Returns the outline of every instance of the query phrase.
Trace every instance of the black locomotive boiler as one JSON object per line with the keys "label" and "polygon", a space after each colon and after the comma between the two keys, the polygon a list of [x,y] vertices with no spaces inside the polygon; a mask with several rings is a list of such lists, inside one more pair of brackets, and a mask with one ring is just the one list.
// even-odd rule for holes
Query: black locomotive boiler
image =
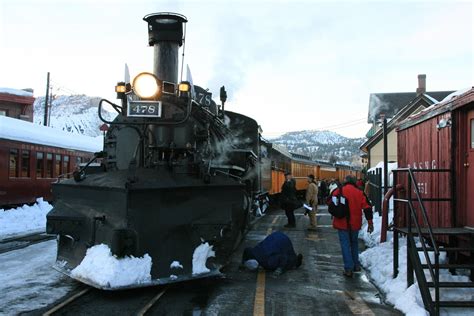
{"label": "black locomotive boiler", "polygon": [[[47,233],[58,235],[57,269],[69,275],[84,259],[89,248],[102,244],[107,245],[117,258],[151,256],[151,281],[116,287],[97,284],[92,280],[77,278],[84,282],[101,289],[114,289],[176,282],[218,274],[220,268],[228,262],[230,255],[241,239],[248,225],[252,200],[257,193],[260,181],[258,166],[259,148],[259,127],[255,120],[240,114],[223,110],[227,95],[223,86],[220,92],[221,105],[217,105],[206,90],[187,82],[178,82],[178,51],[183,42],[183,28],[187,20],[184,16],[172,13],[156,13],[143,17],[148,24],[149,45],[154,47],[154,67],[152,73],[142,72],[129,82],[121,82],[116,87],[117,97],[122,101],[119,105],[103,99],[98,113],[105,102],[111,104],[119,114],[110,125],[104,140],[104,150],[94,155],[102,161],[100,167],[87,166],[75,173],[74,177],[53,185],[54,208],[47,216]],[[206,258],[206,272],[193,270],[196,248],[206,243],[211,246],[216,256]],[[179,262],[180,268],[173,267],[173,262]]]}

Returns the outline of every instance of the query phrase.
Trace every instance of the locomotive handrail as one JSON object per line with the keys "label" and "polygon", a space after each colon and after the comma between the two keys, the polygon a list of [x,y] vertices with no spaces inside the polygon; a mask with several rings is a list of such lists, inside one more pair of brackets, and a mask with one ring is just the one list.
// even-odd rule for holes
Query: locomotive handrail
{"label": "locomotive handrail", "polygon": [[179,125],[185,123],[189,118],[191,114],[192,108],[192,104],[200,105],[194,100],[190,100],[187,105],[187,109],[185,117],[181,121],[171,122],[165,121],[157,122],[153,121],[139,122],[121,122],[109,121],[102,117],[102,103],[105,102],[109,104],[120,114],[123,112],[119,112],[117,108],[122,109],[122,107],[106,99],[101,99],[99,103],[98,110],[98,115],[101,121],[107,124],[124,125],[153,125],[157,126],[164,125]]}

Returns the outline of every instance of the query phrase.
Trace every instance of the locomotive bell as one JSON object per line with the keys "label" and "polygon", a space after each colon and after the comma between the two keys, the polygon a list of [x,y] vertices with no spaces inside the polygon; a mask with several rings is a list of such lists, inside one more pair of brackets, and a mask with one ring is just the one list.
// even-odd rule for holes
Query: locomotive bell
{"label": "locomotive bell", "polygon": [[161,80],[176,83],[178,83],[178,64],[179,48],[183,43],[184,39],[183,34],[183,26],[187,21],[186,17],[179,14],[165,12],[167,13],[155,13],[147,15],[143,18],[148,24],[148,40],[149,46],[154,46],[154,68],[153,72],[157,78]]}

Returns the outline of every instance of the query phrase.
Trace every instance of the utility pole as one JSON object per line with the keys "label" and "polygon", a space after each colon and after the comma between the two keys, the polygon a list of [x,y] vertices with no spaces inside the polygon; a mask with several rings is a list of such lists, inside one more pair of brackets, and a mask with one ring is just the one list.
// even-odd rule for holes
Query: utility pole
{"label": "utility pole", "polygon": [[47,82],[45,100],[45,104],[44,119],[43,124],[44,126],[48,126],[48,116],[49,118],[48,112],[49,94],[50,75],[50,72],[47,72]]}

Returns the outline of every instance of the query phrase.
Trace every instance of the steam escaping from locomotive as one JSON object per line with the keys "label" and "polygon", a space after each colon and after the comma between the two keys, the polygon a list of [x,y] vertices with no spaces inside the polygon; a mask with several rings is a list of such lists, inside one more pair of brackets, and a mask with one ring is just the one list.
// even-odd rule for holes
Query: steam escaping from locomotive
{"label": "steam escaping from locomotive", "polygon": [[[260,189],[260,174],[258,161],[260,156],[260,136],[257,122],[241,114],[225,111],[226,91],[221,87],[221,104],[217,105],[208,91],[189,82],[178,82],[178,53],[185,39],[183,29],[187,20],[184,16],[173,13],[156,13],[143,17],[148,25],[148,44],[154,48],[154,69],[150,72],[142,72],[129,82],[120,82],[115,86],[120,105],[104,99],[99,106],[99,117],[110,126],[104,140],[104,151],[95,154],[95,159],[102,160],[99,168],[88,164],[74,173],[74,177],[53,185],[54,208],[47,216],[47,233],[58,235],[57,269],[83,282],[102,289],[118,289],[176,282],[219,274],[219,269],[226,264],[245,233],[248,225],[252,201]],[[151,257],[150,280],[147,275],[127,284],[114,285],[106,280],[97,280],[83,272],[85,263],[90,261],[88,249],[99,246],[105,253],[106,263],[144,258],[147,267]],[[103,103],[111,105],[119,114],[114,121],[107,121],[100,115]],[[109,248],[116,261],[110,259],[105,247]]]}

